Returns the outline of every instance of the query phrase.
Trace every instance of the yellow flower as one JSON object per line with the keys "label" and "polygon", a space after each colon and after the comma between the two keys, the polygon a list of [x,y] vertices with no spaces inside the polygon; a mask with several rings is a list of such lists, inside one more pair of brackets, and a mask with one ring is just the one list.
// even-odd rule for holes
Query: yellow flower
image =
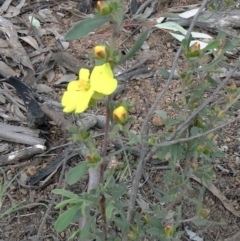
{"label": "yellow flower", "polygon": [[[63,112],[69,113],[75,111],[75,113],[81,113],[85,111],[89,105],[91,100],[96,100],[100,99],[105,95],[109,95],[113,93],[117,87],[117,80],[114,78],[112,70],[109,64],[105,62],[105,64],[99,66],[95,66],[91,74],[88,69],[83,69],[85,68],[80,69],[79,74],[79,80],[72,81],[68,84],[67,91],[65,91],[62,98]],[[89,77],[90,74],[90,79]]]}
{"label": "yellow flower", "polygon": [[126,107],[120,106],[114,110],[113,113],[113,119],[116,123],[120,124],[124,124],[128,119],[128,111],[124,108]]}

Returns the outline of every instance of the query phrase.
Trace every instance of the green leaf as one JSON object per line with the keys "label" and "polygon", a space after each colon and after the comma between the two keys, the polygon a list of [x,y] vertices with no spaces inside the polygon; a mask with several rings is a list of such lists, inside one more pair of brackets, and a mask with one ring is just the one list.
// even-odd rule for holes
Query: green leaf
{"label": "green leaf", "polygon": [[79,130],[79,128],[75,126],[71,126],[67,129],[73,134],[78,134]]}
{"label": "green leaf", "polygon": [[147,233],[154,236],[159,236],[160,235],[162,230],[161,230],[157,228],[150,228],[146,230],[146,234]]}
{"label": "green leaf", "polygon": [[55,228],[57,232],[61,232],[67,228],[72,221],[76,213],[80,208],[82,206],[76,205],[70,208],[66,211],[60,215],[59,216],[56,221],[55,226]]}
{"label": "green leaf", "polygon": [[202,218],[200,218],[193,220],[193,223],[197,226],[205,226],[206,224],[206,220]]}
{"label": "green leaf", "polygon": [[151,227],[155,228],[159,230],[163,228],[162,224],[160,220],[165,218],[167,214],[167,213],[163,211],[162,213],[161,211],[161,216],[162,214],[161,218],[158,214],[157,217],[154,216],[150,218],[150,222],[148,223],[152,226]]}
{"label": "green leaf", "polygon": [[192,35],[189,35],[191,36],[187,39],[183,39],[182,41],[182,45],[185,52],[186,51],[187,52],[189,48],[190,44],[192,40]]}
{"label": "green leaf", "polygon": [[157,27],[161,29],[166,29],[178,32],[180,32],[185,35],[186,35],[187,31],[188,30],[186,30],[181,26],[178,24],[174,22],[169,21],[167,22],[155,25]]}
{"label": "green leaf", "polygon": [[180,120],[170,119],[172,118],[167,118],[166,120],[166,124],[168,127],[179,124],[182,122]]}
{"label": "green leaf", "polygon": [[200,133],[200,129],[198,127],[194,126],[195,127],[192,127],[190,131],[191,135],[191,136],[195,136],[199,134]]}
{"label": "green leaf", "polygon": [[221,61],[225,59],[226,58],[222,55],[221,55],[215,59],[209,64],[200,68],[196,69],[199,71],[207,71],[214,67]]}
{"label": "green leaf", "polygon": [[82,203],[82,200],[78,198],[72,198],[74,199],[70,199],[64,200],[56,205],[55,208],[56,209],[62,208],[69,204],[77,204]]}
{"label": "green leaf", "polygon": [[80,238],[79,240],[83,241],[87,239],[89,237],[91,224],[93,222],[92,218],[90,221],[89,219],[89,223],[88,221],[84,226],[81,231]]}
{"label": "green leaf", "polygon": [[110,219],[112,216],[112,215],[114,208],[114,203],[113,202],[115,201],[112,201],[108,203],[106,209],[106,216],[109,221]]}
{"label": "green leaf", "polygon": [[62,189],[55,189],[51,191],[53,192],[51,193],[62,195],[71,199],[72,198],[73,199],[74,198],[78,198],[78,195],[75,194],[69,191]]}
{"label": "green leaf", "polygon": [[85,161],[85,162],[80,163],[80,164],[73,168],[67,173],[67,177],[66,180],[69,185],[72,185],[76,183],[87,173],[88,169],[88,162]]}
{"label": "green leaf", "polygon": [[175,198],[174,195],[164,195],[166,196],[162,197],[161,202],[166,203],[172,202]]}
{"label": "green leaf", "polygon": [[125,61],[129,59],[133,56],[139,51],[142,46],[144,42],[147,38],[149,36],[149,32],[152,30],[150,29],[148,30],[147,30],[142,33],[138,39],[134,44],[127,54],[123,57],[122,58],[119,62],[118,64],[124,63]]}
{"label": "green leaf", "polygon": [[125,184],[123,183],[119,183],[121,184],[118,184],[115,188],[111,190],[112,197],[115,199],[117,199],[121,197],[127,190],[127,188]]}
{"label": "green leaf", "polygon": [[171,102],[170,105],[171,106],[176,110],[178,111],[182,111],[182,108],[177,104],[175,103],[177,102]]}
{"label": "green leaf", "polygon": [[81,231],[82,230],[78,230],[76,231],[69,237],[69,241],[72,240],[80,235]]}
{"label": "green leaf", "polygon": [[219,32],[216,39],[219,40],[225,40],[226,38],[226,33],[224,32]]}
{"label": "green leaf", "polygon": [[160,67],[159,70],[159,71],[164,79],[168,79],[170,75],[170,73],[165,69]]}
{"label": "green leaf", "polygon": [[164,120],[168,119],[167,118],[167,115],[165,111],[163,110],[157,110],[154,112]]}
{"label": "green leaf", "polygon": [[204,51],[213,50],[217,48],[218,48],[219,44],[219,40],[215,40],[211,42],[202,50]]}
{"label": "green leaf", "polygon": [[66,33],[65,38],[66,41],[78,39],[82,37],[83,37],[89,33],[102,25],[107,22],[111,21],[113,17],[109,16],[96,16],[92,18],[88,18],[81,21],[76,24]]}

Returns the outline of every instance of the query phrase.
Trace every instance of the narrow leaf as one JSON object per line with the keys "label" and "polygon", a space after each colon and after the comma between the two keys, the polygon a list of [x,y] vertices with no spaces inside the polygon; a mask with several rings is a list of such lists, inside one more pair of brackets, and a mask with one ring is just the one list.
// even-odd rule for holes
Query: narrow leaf
{"label": "narrow leaf", "polygon": [[92,18],[85,19],[81,21],[76,24],[67,32],[65,36],[65,40],[70,41],[68,40],[73,40],[78,39],[86,35],[92,31],[99,27],[105,23],[113,19],[112,18],[111,16],[94,16],[96,17]]}
{"label": "narrow leaf", "polygon": [[51,191],[53,192],[51,193],[62,195],[66,197],[74,199],[72,198],[78,198],[78,195],[75,194],[69,191],[62,189],[55,189]]}
{"label": "narrow leaf", "polygon": [[212,50],[216,49],[219,45],[219,40],[215,40],[211,42],[202,50],[205,51]]}
{"label": "narrow leaf", "polygon": [[201,67],[203,68],[198,68],[198,71],[206,71],[210,70],[210,69],[215,67],[219,62],[225,59],[225,56],[221,55],[219,56],[210,63],[208,65]]}
{"label": "narrow leaf", "polygon": [[161,74],[163,78],[168,79],[170,75],[170,73],[165,69],[161,67],[160,66],[159,71]]}
{"label": "narrow leaf", "polygon": [[166,29],[174,31],[178,31],[185,35],[186,35],[187,31],[188,30],[186,30],[181,26],[178,24],[174,22],[168,21],[170,22],[167,22],[155,25],[158,28],[162,29]]}
{"label": "narrow leaf", "polygon": [[135,55],[136,51],[137,53],[138,51],[142,46],[144,42],[148,37],[151,30],[149,30],[151,29],[147,30],[143,32],[135,43],[127,54],[120,60],[119,64],[123,63],[127,60],[131,58],[131,57]]}

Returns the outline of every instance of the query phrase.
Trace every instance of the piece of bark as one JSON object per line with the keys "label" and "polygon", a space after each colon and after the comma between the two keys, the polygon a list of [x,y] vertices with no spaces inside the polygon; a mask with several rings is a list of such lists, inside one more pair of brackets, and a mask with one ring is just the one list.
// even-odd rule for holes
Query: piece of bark
{"label": "piece of bark", "polygon": [[31,147],[28,147],[24,149],[18,151],[12,152],[8,154],[0,156],[0,166],[8,165],[11,164],[15,164],[19,161],[25,159],[31,158],[33,156],[37,154],[42,153],[45,151],[46,147],[42,145],[35,145]]}
{"label": "piece of bark", "polygon": [[11,142],[19,143],[33,146],[34,145],[44,145],[46,141],[43,139],[35,137],[30,136],[25,134],[12,132],[6,131],[2,129],[0,131],[0,139]]}
{"label": "piece of bark", "polygon": [[80,69],[83,68],[87,68],[89,67],[81,63],[78,59],[74,58],[71,54],[67,52],[62,51],[53,54],[53,57],[57,64],[65,68],[70,71],[74,72],[74,73],[78,74]]}
{"label": "piece of bark", "polygon": [[40,131],[39,129],[31,129],[27,127],[17,126],[12,125],[4,123],[0,123],[0,132],[4,131],[7,132],[12,132],[21,133],[27,135],[29,135],[33,137],[39,137]]}

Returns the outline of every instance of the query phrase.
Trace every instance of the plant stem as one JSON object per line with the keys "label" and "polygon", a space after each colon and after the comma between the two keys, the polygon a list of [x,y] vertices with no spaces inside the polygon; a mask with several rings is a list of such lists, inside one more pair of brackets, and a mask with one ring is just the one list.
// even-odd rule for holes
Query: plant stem
{"label": "plant stem", "polygon": [[[109,135],[110,121],[110,116],[109,103],[111,99],[111,96],[108,96],[106,106],[106,120],[104,133],[104,138],[103,143],[101,156],[102,158],[102,162],[100,165],[100,173],[99,182],[102,183],[104,182],[104,173],[106,165],[104,161],[105,156],[106,158],[107,151],[108,139]],[[105,197],[103,192],[101,195],[100,204],[100,206],[101,214],[103,222],[104,240],[107,241],[107,228],[106,211],[105,213],[106,206],[106,202]]]}

